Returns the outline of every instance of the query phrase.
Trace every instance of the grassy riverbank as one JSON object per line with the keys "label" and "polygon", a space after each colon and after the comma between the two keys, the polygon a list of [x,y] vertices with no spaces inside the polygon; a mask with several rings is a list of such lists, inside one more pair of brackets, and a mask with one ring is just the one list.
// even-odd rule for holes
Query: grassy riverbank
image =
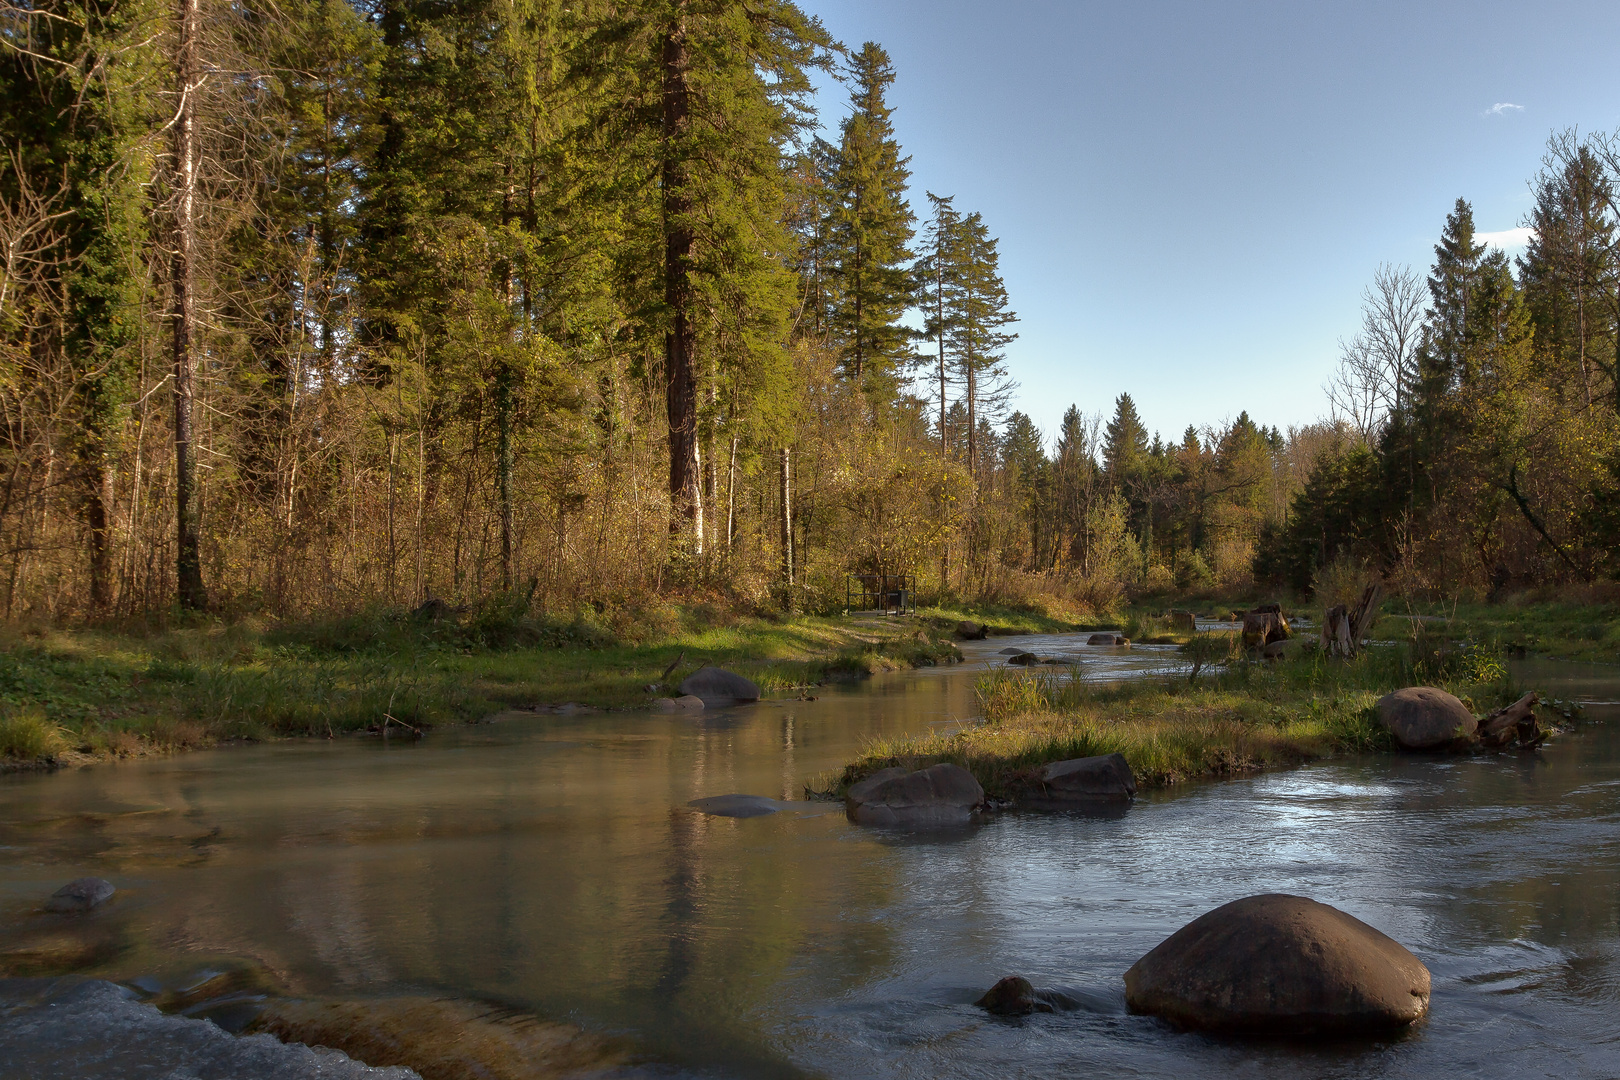
{"label": "grassy riverbank", "polygon": [[640,708],[707,662],[749,675],[769,692],[785,692],[833,678],[949,661],[957,655],[952,639],[957,620],[972,619],[1008,632],[1054,632],[1071,626],[1037,614],[997,609],[931,609],[915,619],[744,616],[708,606],[666,606],[616,618],[538,619],[495,608],[452,613],[426,622],[400,612],[376,611],[334,620],[289,624],[253,620],[146,631],[0,631],[0,769],[190,748],[223,740],[332,735],[398,724],[411,728],[472,721],[504,709],[573,706],[602,709]]}
{"label": "grassy riverbank", "polygon": [[1141,786],[1162,786],[1188,780],[1294,765],[1343,753],[1394,749],[1372,711],[1376,699],[1393,688],[1420,682],[1447,688],[1480,713],[1510,701],[1516,692],[1500,662],[1478,650],[1439,654],[1396,644],[1370,649],[1352,663],[1329,661],[1313,650],[1296,648],[1285,661],[1264,664],[1246,663],[1229,654],[1228,635],[1204,635],[1199,644],[1228,662],[1224,669],[1190,680],[1186,675],[1097,686],[1070,680],[1062,672],[994,669],[979,680],[978,691],[985,722],[958,731],[874,742],[839,774],[826,779],[819,794],[841,796],[848,786],[882,768],[951,762],[971,770],[992,798],[1010,798],[1031,785],[1041,766],[1052,761],[1118,752],[1128,759]]}

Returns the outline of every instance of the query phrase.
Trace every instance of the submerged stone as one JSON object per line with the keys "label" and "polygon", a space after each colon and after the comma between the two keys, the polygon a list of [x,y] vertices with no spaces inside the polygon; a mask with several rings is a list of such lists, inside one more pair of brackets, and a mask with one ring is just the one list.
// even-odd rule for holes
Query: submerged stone
{"label": "submerged stone", "polygon": [[765,797],[742,794],[728,794],[690,800],[688,806],[708,815],[737,818],[747,818],[772,814],[784,808],[778,801]]}
{"label": "submerged stone", "polygon": [[628,1064],[629,1056],[622,1047],[570,1024],[547,1020],[522,1011],[470,1000],[415,997],[372,999],[268,1000],[253,1028],[287,1039],[333,1047],[359,1059],[386,1065],[409,1065],[434,1080],[532,1080],[537,1077],[597,1076]]}
{"label": "submerged stone", "polygon": [[695,695],[684,695],[676,698],[658,698],[653,701],[651,707],[654,712],[671,713],[689,711],[701,711],[706,707],[703,699]]}
{"label": "submerged stone", "polygon": [[45,906],[48,911],[61,913],[84,912],[96,907],[112,897],[116,891],[115,887],[105,879],[94,877],[87,877],[72,881],[59,889],[48,899]]}
{"label": "submerged stone", "polygon": [[1335,908],[1306,898],[1282,894],[1263,894],[1235,901],[1198,917],[1144,956],[1125,975],[1127,1003],[1133,1011],[1155,1015],[1186,1028],[1296,1036],[1329,1036],[1384,1031],[1409,1025],[1428,1011],[1431,978],[1425,966],[1405,948],[1376,929]]}
{"label": "submerged stone", "polygon": [[133,1000],[130,990],[104,980],[0,980],[0,1075],[23,1077],[73,1076],[74,1080],[126,1080],[135,1077],[225,1080],[422,1080],[418,1073],[408,1068],[370,1067],[336,1049],[284,1043],[269,1034],[235,1037],[209,1021],[166,1015],[153,1006]]}

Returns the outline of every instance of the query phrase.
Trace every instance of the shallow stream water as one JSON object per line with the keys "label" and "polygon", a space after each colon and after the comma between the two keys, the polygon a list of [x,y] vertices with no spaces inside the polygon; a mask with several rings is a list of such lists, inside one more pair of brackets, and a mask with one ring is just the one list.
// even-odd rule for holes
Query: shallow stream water
{"label": "shallow stream water", "polygon": [[[1143,795],[1123,817],[1007,813],[955,834],[884,833],[849,825],[837,806],[815,802],[747,820],[706,816],[686,807],[690,799],[737,792],[798,801],[806,782],[841,765],[869,737],[961,723],[974,716],[973,680],[1008,645],[1079,657],[1087,677],[1124,677],[1176,662],[1169,650],[1085,648],[1084,636],[968,642],[969,663],[822,688],[816,701],[776,701],[693,716],[636,714],[510,715],[493,724],[437,732],[418,743],[361,738],[242,747],[53,775],[0,777],[0,935],[37,932],[41,900],[67,878],[104,875],[122,890],[100,919],[113,935],[98,970],[112,978],[174,980],[233,958],[259,961],[300,994],[428,993],[494,1000],[630,1038],[657,1074],[724,1077],[1046,1077],[1094,1072],[1121,1077],[1614,1077],[1620,1074],[1620,723],[1587,723],[1532,755],[1431,758],[1369,757]],[[1313,1046],[1211,1039],[1126,1013],[1121,975],[1134,960],[1204,910],[1266,890],[1304,894],[1342,908],[1400,940],[1432,969],[1432,1016],[1399,1040]],[[970,1003],[999,977],[1015,972],[1077,1001],[1075,1010],[1014,1020],[989,1017]],[[1620,669],[1533,661],[1515,668],[1519,682],[1565,698],[1620,701]],[[1620,719],[1620,705],[1590,705],[1588,720]]]}

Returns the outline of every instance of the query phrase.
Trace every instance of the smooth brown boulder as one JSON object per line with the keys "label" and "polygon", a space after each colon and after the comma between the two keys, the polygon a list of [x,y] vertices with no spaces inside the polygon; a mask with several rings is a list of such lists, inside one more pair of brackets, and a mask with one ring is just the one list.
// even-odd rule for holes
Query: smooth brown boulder
{"label": "smooth brown boulder", "polygon": [[1394,691],[1380,698],[1376,704],[1379,720],[1393,735],[1402,748],[1410,750],[1441,749],[1472,738],[1478,727],[1477,720],[1458,698],[1445,691],[1430,687],[1410,687]]}
{"label": "smooth brown boulder", "polygon": [[969,771],[955,764],[940,763],[914,772],[897,766],[881,770],[849,788],[846,797],[846,810],[850,819],[860,824],[883,826],[930,826],[967,824],[971,819],[974,809],[985,801],[983,789]]}
{"label": "smooth brown boulder", "polygon": [[1132,770],[1123,754],[1115,753],[1049,763],[1042,768],[1037,777],[1039,785],[1031,798],[1022,801],[1063,803],[1116,802],[1127,802],[1134,798],[1137,789]]}
{"label": "smooth brown boulder", "polygon": [[1195,919],[1139,960],[1124,976],[1128,1007],[1187,1028],[1216,1031],[1328,1036],[1384,1031],[1407,1026],[1427,1013],[1431,978],[1425,966],[1405,948],[1376,929],[1335,908],[1307,898],[1280,894],[1263,894],[1235,901]]}
{"label": "smooth brown boulder", "polygon": [[681,694],[695,696],[701,699],[705,705],[723,705],[735,703],[757,701],[761,693],[760,688],[750,680],[735,673],[714,666],[706,666],[699,669],[681,682],[678,688]]}

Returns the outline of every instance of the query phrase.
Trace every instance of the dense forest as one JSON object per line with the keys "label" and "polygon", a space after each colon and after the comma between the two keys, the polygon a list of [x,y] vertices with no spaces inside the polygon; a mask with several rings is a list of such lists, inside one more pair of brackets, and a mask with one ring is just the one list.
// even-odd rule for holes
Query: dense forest
{"label": "dense forest", "polygon": [[[1045,594],[1099,610],[1130,594],[1284,587],[1303,594],[1378,573],[1410,596],[1578,582],[1606,574],[1620,538],[1620,141],[1557,135],[1534,182],[1533,242],[1516,263],[1478,243],[1465,201],[1446,219],[1431,274],[1380,268],[1330,394],[1332,419],[1283,432],[1241,416],[1167,439],[1147,431],[1127,394],[1105,415],[1071,407],[1055,433],[1008,409],[1015,320],[990,222],[946,195],[915,199],[888,101],[896,73],[881,46],[846,47],[790,2],[714,0],[238,0],[0,0],[0,617],[98,618],[186,609],[282,614],[513,596],[555,613],[695,591],[757,608],[839,609],[848,572],[914,573],[923,594],[1007,601]],[[841,87],[848,100],[821,102],[816,85]]]}

